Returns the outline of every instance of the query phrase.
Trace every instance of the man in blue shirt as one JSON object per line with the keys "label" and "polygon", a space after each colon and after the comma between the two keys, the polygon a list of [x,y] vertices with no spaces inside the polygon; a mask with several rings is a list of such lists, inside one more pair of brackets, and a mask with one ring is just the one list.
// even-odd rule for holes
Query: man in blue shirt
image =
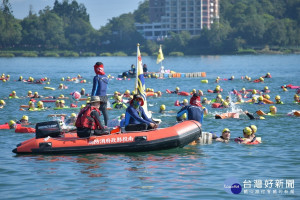
{"label": "man in blue shirt", "polygon": [[108,101],[107,94],[108,78],[105,74],[104,70],[104,66],[102,62],[97,62],[94,66],[94,70],[96,74],[93,79],[93,86],[91,96],[99,96],[100,98],[101,103],[99,109],[102,113],[104,117],[104,123],[106,127],[107,125],[108,120],[107,107],[107,99]]}
{"label": "man in blue shirt", "polygon": [[125,120],[125,130],[128,131],[138,131],[145,130],[154,129],[158,127],[158,125],[150,119],[149,119],[145,113],[143,108],[142,107],[144,103],[143,98],[139,95],[134,95],[133,99],[130,102],[130,106],[126,109]]}

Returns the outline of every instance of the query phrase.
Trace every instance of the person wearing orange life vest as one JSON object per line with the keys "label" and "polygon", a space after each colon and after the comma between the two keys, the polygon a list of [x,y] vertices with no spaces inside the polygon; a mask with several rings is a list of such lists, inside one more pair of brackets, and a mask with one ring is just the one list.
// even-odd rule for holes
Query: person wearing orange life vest
{"label": "person wearing orange life vest", "polygon": [[109,134],[106,129],[105,129],[101,123],[100,116],[100,112],[98,108],[100,107],[100,97],[98,96],[92,96],[90,102],[91,105],[85,107],[79,112],[75,125],[77,128],[77,133],[78,137],[82,138],[85,137],[89,137],[92,135],[105,135]]}
{"label": "person wearing orange life vest", "polygon": [[10,120],[8,124],[9,124],[9,128],[11,129],[15,129],[15,133],[34,133],[37,131],[33,128],[29,127],[22,127],[22,125],[21,124],[17,124],[15,121],[11,120]]}

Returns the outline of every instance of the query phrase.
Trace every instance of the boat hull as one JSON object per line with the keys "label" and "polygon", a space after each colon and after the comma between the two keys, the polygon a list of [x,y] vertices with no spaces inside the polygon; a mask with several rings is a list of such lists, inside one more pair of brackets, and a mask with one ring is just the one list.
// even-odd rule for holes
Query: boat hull
{"label": "boat hull", "polygon": [[170,149],[172,148],[183,147],[188,144],[199,138],[201,134],[201,126],[199,122],[193,121],[186,121],[179,124],[177,124],[171,127],[148,131],[136,132],[129,132],[125,133],[100,136],[92,136],[88,138],[78,138],[76,133],[71,134],[67,134],[63,137],[55,138],[32,138],[18,145],[13,151],[14,153],[21,154],[58,154],[81,153],[117,152],[139,152],[159,150]]}

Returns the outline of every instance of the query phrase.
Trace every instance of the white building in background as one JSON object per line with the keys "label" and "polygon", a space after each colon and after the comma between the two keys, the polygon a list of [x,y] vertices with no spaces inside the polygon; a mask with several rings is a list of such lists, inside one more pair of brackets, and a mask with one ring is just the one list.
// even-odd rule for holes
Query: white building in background
{"label": "white building in background", "polygon": [[219,0],[149,0],[149,15],[151,23],[144,24],[136,23],[135,25],[137,29],[146,39],[155,40],[159,40],[167,37],[170,32],[178,33],[182,31],[188,31],[192,35],[199,35],[201,30],[205,27],[209,29],[211,28],[211,24],[219,20]]}

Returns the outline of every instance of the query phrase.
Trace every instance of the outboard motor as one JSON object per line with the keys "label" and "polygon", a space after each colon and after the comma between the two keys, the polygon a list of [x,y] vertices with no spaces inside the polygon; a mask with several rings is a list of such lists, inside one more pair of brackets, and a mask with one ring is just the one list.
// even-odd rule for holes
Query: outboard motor
{"label": "outboard motor", "polygon": [[59,121],[48,121],[46,122],[41,122],[36,124],[36,139],[41,138],[45,138],[49,136],[50,137],[59,137],[61,135],[62,131],[61,125]]}

